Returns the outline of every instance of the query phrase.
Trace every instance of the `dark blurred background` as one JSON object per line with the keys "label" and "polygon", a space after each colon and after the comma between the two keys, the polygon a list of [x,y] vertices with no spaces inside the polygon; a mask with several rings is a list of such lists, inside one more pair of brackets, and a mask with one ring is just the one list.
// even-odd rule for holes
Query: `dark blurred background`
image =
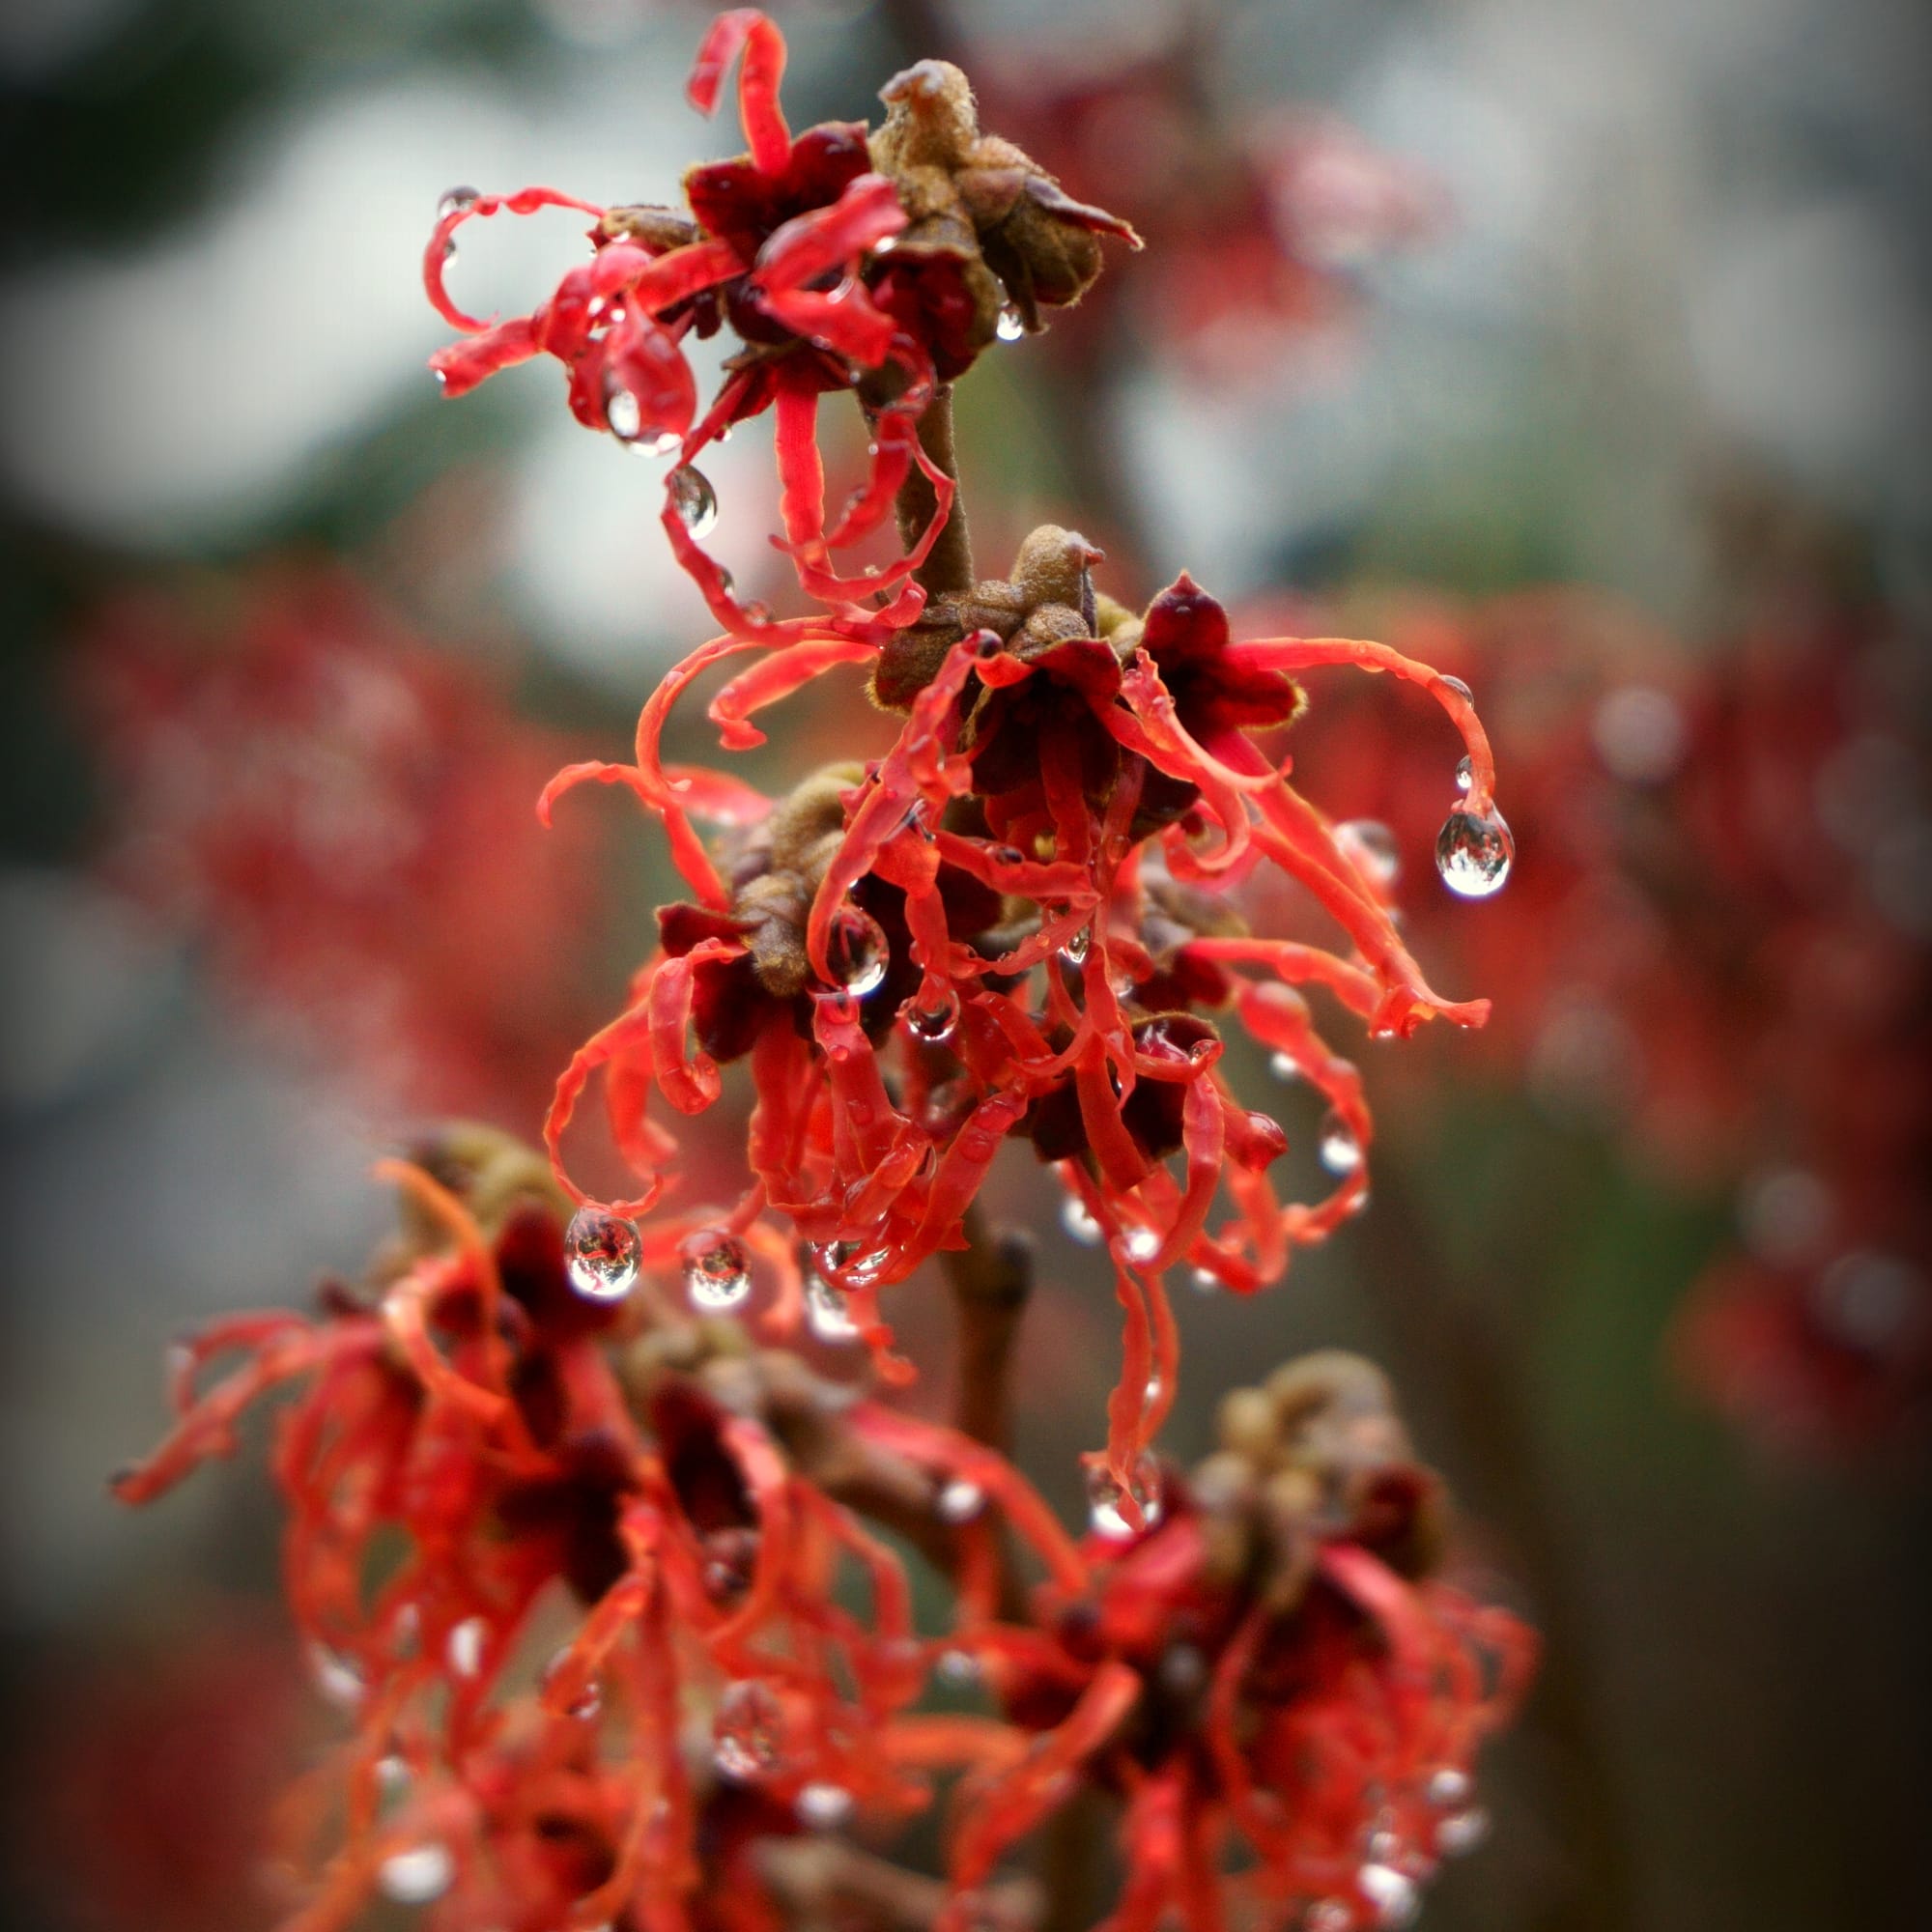
{"label": "dark blurred background", "polygon": [[[1932,405],[1925,348],[1932,19],[1908,0],[1229,0],[1225,3],[784,5],[791,120],[862,115],[896,66],[942,51],[974,72],[988,122],[1149,235],[1084,309],[988,357],[961,387],[961,448],[984,570],[1036,520],[1075,523],[1107,547],[1106,587],[1138,603],[1184,565],[1259,627],[1380,635],[1468,678],[1495,734],[1519,876],[1490,904],[1450,901],[1427,858],[1451,784],[1453,739],[1426,707],[1328,673],[1295,740],[1298,777],[1324,810],[1392,828],[1415,949],[1444,991],[1497,1000],[1488,1035],[1362,1047],[1380,1124],[1373,1210],[1261,1301],[1189,1296],[1174,1454],[1203,1453],[1217,1391],[1303,1348],[1341,1343],[1382,1359],[1466,1509],[1468,1566],[1538,1622],[1549,1656],[1525,1723],[1494,1755],[1492,1841],[1431,1893],[1425,1922],[1448,1932],[1799,1932],[1925,1924],[1927,1428],[1932,1425],[1932,1255],[1923,1202],[1932,841],[1925,724]],[[0,1096],[9,1289],[0,1309],[0,1679],[9,1692],[0,1917],[46,1932],[223,1932],[270,1922],[249,1879],[270,1796],[327,1724],[277,1608],[273,1510],[246,1458],[140,1518],[111,1508],[101,1479],[156,1434],[167,1340],[214,1311],[301,1297],[324,1269],[354,1267],[387,1212],[365,1169],[422,1120],[460,1110],[533,1133],[554,1069],[617,997],[669,878],[650,830],[600,798],[539,834],[528,802],[566,756],[619,755],[640,697],[706,624],[654,530],[657,472],[569,421],[549,363],[440,406],[423,360],[443,337],[417,272],[439,194],[542,182],[600,203],[671,197],[683,163],[734,146],[680,99],[705,9],[639,0],[6,0],[0,14],[7,229],[1,267]],[[995,1180],[998,1212],[1039,1224],[1045,1286],[1025,1355],[1023,1458],[1068,1513],[1118,1362],[1111,1295],[1017,1151]],[[469,231],[457,283],[472,311],[527,309],[573,253],[573,215]],[[718,454],[722,546],[753,565],[773,497],[755,429]],[[795,710],[754,776],[848,747],[855,686]],[[915,1354],[941,1365],[944,1322],[913,1288],[894,1307]]]}

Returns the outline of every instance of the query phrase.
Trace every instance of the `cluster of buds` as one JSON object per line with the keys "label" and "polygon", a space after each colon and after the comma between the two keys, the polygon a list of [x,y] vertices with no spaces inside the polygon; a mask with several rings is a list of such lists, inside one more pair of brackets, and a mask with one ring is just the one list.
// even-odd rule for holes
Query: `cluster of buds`
{"label": "cluster of buds", "polygon": [[[297,1391],[279,1422],[271,1466],[287,1511],[286,1585],[322,1690],[353,1715],[353,1732],[281,1804],[277,1871],[294,1895],[286,1932],[335,1932],[377,1897],[433,1907],[431,1925],[753,1932],[803,1922],[830,1896],[870,1932],[1031,1926],[1036,1894],[999,1870],[1004,1854],[1082,1789],[1119,1801],[1127,1876],[1116,1925],[1224,1924],[1222,1861],[1236,1842],[1248,1848],[1235,1890],[1264,1917],[1336,1932],[1405,1922],[1435,1861],[1476,1842],[1471,1761],[1520,1691],[1530,1642],[1517,1622],[1439,1580],[1444,1509],[1436,1479],[1415,1462],[1379,1373],[1350,1356],[1309,1356],[1224,1404],[1220,1450],[1190,1474],[1150,1463],[1139,1532],[1116,1509],[1076,1543],[1006,1459],[956,1431],[890,1408],[661,1291],[678,1257],[651,1243],[639,1293],[588,1295],[564,1243],[566,1204],[539,1155],[488,1129],[451,1128],[387,1170],[402,1189],[402,1228],[360,1281],[326,1283],[318,1314],[232,1317],[180,1349],[171,1370],[178,1425],[154,1456],[115,1477],[123,1500],[145,1503],[235,1444],[245,1411],[274,1389]],[[935,1778],[952,1782],[947,1878],[926,1881],[833,1837],[849,1821],[879,1842],[931,1803]],[[922,1635],[907,1574],[886,1534],[920,1550],[951,1584],[950,1627]],[[982,1683],[998,1717],[919,1709],[932,1681]],[[232,1354],[241,1364],[204,1387],[208,1366]]]}
{"label": "cluster of buds", "polygon": [[[1300,796],[1284,748],[1307,668],[1348,665],[1420,688],[1449,716],[1464,756],[1436,857],[1452,892],[1486,898],[1512,865],[1489,743],[1463,685],[1387,646],[1347,639],[1236,638],[1225,611],[1184,574],[1137,612],[1095,585],[1099,551],[1071,529],[1036,528],[1004,578],[975,574],[952,465],[949,384],[987,347],[1082,294],[1117,223],[980,127],[964,76],[927,61],[889,84],[885,126],[787,129],[776,97],[783,43],[762,14],[734,12],[706,37],[690,92],[708,110],[734,57],[749,154],[687,176],[688,210],[597,209],[592,253],[532,315],[486,327],[453,309],[441,271],[462,222],[564,201],[551,191],[451,196],[429,245],[430,294],[469,338],[437,359],[448,391],[542,352],[563,360],[582,421],[669,456],[664,527],[724,630],[675,665],[643,705],[631,759],[566,766],[540,806],[589,781],[627,788],[661,823],[689,898],[659,908],[660,946],[557,1082],[539,1157],[486,1134],[453,1132],[393,1171],[410,1206],[406,1236],[359,1289],[330,1289],[321,1321],[256,1316],[218,1325],[179,1362],[175,1435],[117,1488],[139,1502],[231,1443],[241,1411],[277,1385],[300,1383],[276,1446],[294,1609],[358,1726],[341,1763],[291,1808],[291,1844],[309,1885],[290,1927],[331,1932],[376,1891],[429,1902],[447,1930],[757,1932],[816,1920],[982,1932],[1028,1923],[1028,1898],[999,1875],[1010,1847],[1085,1792],[1122,1803],[1127,1878],[1114,1928],[1220,1927],[1233,1895],[1256,1923],[1342,1932],[1403,1921],[1436,1857],[1470,1839],[1469,1758],[1517,1694],[1528,1639],[1436,1578],[1441,1507],[1371,1369],[1321,1357],[1230,1402],[1222,1452],[1189,1479],[1152,1447],[1179,1379],[1167,1274],[1250,1293],[1366,1205],[1372,1124],[1357,1070],[1318,1033],[1309,990],[1385,1039],[1488,1013],[1435,992],[1398,932],[1385,851]],[[993,1399],[944,1429],[875,1393],[908,1380],[880,1296],[936,1257],[984,1261],[975,1200],[1006,1142],[1027,1143],[1062,1185],[1067,1226],[1105,1249],[1123,1314],[1122,1369],[1090,1474],[1092,1532],[1076,1543],[1005,1458]],[[661,750],[678,698],[713,667],[743,659],[708,701],[725,750],[756,746],[765,708],[839,668],[861,668],[898,733],[885,755],[806,773],[778,797]],[[744,605],[700,541],[716,501],[692,461],[726,428],[771,408],[797,617]],[[1231,1028],[1324,1096],[1324,1196],[1284,1199],[1285,1129],[1236,1091]],[[831,1844],[847,1816],[880,1835],[928,1803],[935,1776],[951,1783],[947,1878],[926,1881]],[[818,399],[843,388],[870,426],[869,470],[844,513],[827,521]],[[750,1069],[748,1122],[718,1199],[665,1117],[716,1121],[732,1063]],[[1339,949],[1254,933],[1247,912],[1271,879],[1341,930]],[[590,1192],[571,1124],[595,1081],[623,1184]],[[947,1630],[916,1629],[909,1581],[882,1528],[921,1551],[951,1585]],[[728,327],[744,345],[701,415],[683,344]],[[802,1333],[867,1350],[874,1381],[829,1385],[792,1349]],[[982,1679],[997,1718],[922,1709],[933,1674]],[[841,577],[832,558],[893,514],[904,555]],[[204,1391],[201,1365],[233,1350],[242,1366]]]}

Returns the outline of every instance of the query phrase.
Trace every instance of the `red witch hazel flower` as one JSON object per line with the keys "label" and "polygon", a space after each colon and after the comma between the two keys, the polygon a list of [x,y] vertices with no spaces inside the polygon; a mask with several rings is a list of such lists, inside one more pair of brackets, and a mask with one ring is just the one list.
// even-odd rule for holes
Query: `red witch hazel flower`
{"label": "red witch hazel flower", "polygon": [[[1035,1897],[999,1874],[1004,1856],[1080,1787],[1119,1802],[1127,1874],[1112,1927],[1220,1926],[1239,1899],[1268,1923],[1340,1931],[1406,1921],[1422,1879],[1482,1833],[1470,1765],[1521,1690],[1531,1643],[1517,1622],[1440,1580],[1442,1503],[1435,1478],[1413,1462],[1381,1376],[1351,1356],[1311,1356],[1223,1404],[1220,1451],[1189,1475],[1150,1463],[1139,1483],[1137,1532],[1118,1495],[1098,1499],[1092,1536],[1076,1546],[1005,1458],[965,1435],[826,1383],[793,1354],[755,1348],[735,1319],[684,1313],[658,1284],[681,1261],[693,1299],[727,1307],[760,1258],[651,1228],[630,1251],[590,1253],[564,1236],[564,1203],[541,1158],[490,1129],[453,1127],[387,1170],[402,1189],[403,1228],[359,1283],[327,1283],[318,1313],[231,1317],[180,1348],[170,1374],[179,1422],[156,1454],[114,1478],[123,1500],[151,1502],[210,1458],[231,1454],[247,1409],[287,1388],[270,1465],[287,1507],[287,1588],[322,1690],[349,1714],[354,1731],[281,1803],[273,1877],[287,1898],[286,1932],[334,1932],[379,1898],[431,1907],[431,1926],[758,1932],[810,1923],[813,1898],[841,1897],[854,1927],[1028,1928]],[[854,1819],[877,1841],[931,1803],[936,1776],[953,1779],[946,1878],[923,1879],[827,1835]],[[922,1635],[902,1563],[881,1532],[920,1549],[952,1587],[950,1628]],[[918,1710],[930,1680],[983,1683],[1002,1719]],[[1045,1580],[1028,1592],[1014,1564],[1021,1548]]]}
{"label": "red witch hazel flower", "polygon": [[[1046,1817],[1088,1794],[1119,1807],[1127,1867],[1111,1932],[1294,1925],[1332,1932],[1405,1922],[1435,1860],[1476,1836],[1469,1763],[1520,1687],[1529,1639],[1440,1578],[1442,1503],[1367,1364],[1318,1356],[1228,1400],[1221,1453],[1185,1477],[1153,1447],[1179,1380],[1168,1271],[1249,1294],[1366,1206],[1372,1123],[1358,1072],[1318,1031],[1311,993],[1384,1038],[1488,1016],[1434,991],[1397,928],[1382,854],[1290,783],[1302,670],[1344,664],[1421,687],[1459,730],[1467,782],[1437,838],[1447,886],[1485,897],[1512,864],[1489,742],[1463,685],[1380,643],[1235,634],[1224,610],[1184,574],[1137,613],[1095,585],[1096,547],[1058,526],[1033,530],[1005,577],[978,577],[956,494],[949,390],[1012,302],[1028,322],[1082,294],[1112,223],[980,126],[963,75],[923,62],[889,85],[885,127],[787,131],[775,98],[783,46],[761,14],[733,13],[707,37],[692,93],[707,108],[736,55],[750,155],[687,178],[690,217],[636,208],[600,214],[593,258],[543,308],[439,358],[450,387],[543,351],[566,362],[577,412],[618,433],[679,435],[665,527],[725,629],[677,664],[643,705],[631,760],[566,767],[539,808],[588,780],[626,787],[662,824],[690,898],[658,908],[660,946],[555,1085],[542,1158],[485,1129],[451,1129],[398,1165],[406,1230],[360,1284],[328,1287],[319,1318],[240,1316],[183,1350],[174,1434],[115,1487],[143,1502],[233,1443],[246,1408],[287,1388],[272,1467],[289,1511],[288,1591],[325,1684],[356,1713],[355,1738],[285,1807],[291,1932],[334,1932],[378,1894],[426,1904],[442,1932],[781,1932],[833,1920],[860,1931],[1009,1932],[1068,1916],[1004,1869]],[[1030,1283],[1028,1243],[981,1226],[980,1184],[1009,1140],[1052,1166],[1072,1230],[1105,1248],[1123,1316],[1122,1370],[1089,1473],[1093,1530],[1076,1544],[1009,1463],[1007,1370]],[[661,753],[676,700],[704,673],[738,659],[708,705],[726,750],[757,745],[765,709],[838,667],[860,667],[898,734],[884,756],[804,772],[780,796]],[[733,419],[774,410],[787,550],[814,613],[777,621],[741,606],[677,509],[706,493],[689,460]],[[950,1284],[962,1330],[958,1428],[887,1404],[916,1370],[895,1351],[881,1296],[932,1261]],[[1289,1137],[1236,1084],[1254,1046],[1325,1096],[1326,1194],[1306,1202],[1276,1176]],[[874,424],[873,466],[851,510],[828,528],[815,430],[818,396],[847,387]],[[856,1850],[836,1834],[848,1818],[880,1846],[934,1794],[950,1792],[943,1879]],[[564,1137],[596,1080],[623,1198],[599,1198],[571,1177]],[[696,423],[680,343],[728,324],[745,346]],[[750,1072],[741,1143],[686,1149],[663,1111],[716,1129],[731,1064]],[[905,553],[895,564],[839,578],[830,555],[893,509]],[[1333,949],[1251,928],[1271,888],[1340,930]],[[917,1626],[899,1548],[916,1548],[946,1586],[943,1629]],[[430,249],[431,292],[462,220],[556,198],[536,190],[447,209]],[[801,1344],[862,1345],[872,1378],[821,1378]],[[980,1681],[995,1716],[931,1708],[931,1679]]]}

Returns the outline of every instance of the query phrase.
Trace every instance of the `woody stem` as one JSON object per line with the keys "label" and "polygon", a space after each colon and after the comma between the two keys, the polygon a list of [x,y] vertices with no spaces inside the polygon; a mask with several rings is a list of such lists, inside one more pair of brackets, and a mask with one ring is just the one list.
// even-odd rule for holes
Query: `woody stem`
{"label": "woody stem", "polygon": [[955,1419],[960,1432],[1005,1456],[1010,1456],[1012,1434],[1011,1355],[1032,1285],[1032,1243],[1019,1230],[990,1231],[977,1204],[967,1213],[964,1225],[969,1246],[941,1257],[957,1314],[959,1360]]}
{"label": "woody stem", "polygon": [[[1012,1448],[1012,1355],[1033,1281],[1032,1242],[1018,1230],[990,1231],[976,1203],[964,1221],[969,1246],[942,1256],[957,1317],[959,1362],[954,1419],[961,1432],[1009,1458]],[[1039,1868],[1045,1902],[1037,1932],[1076,1932],[1092,1922],[1097,1909],[1098,1840],[1105,1824],[1104,1807],[1094,1793],[1081,1793],[1058,1811],[1044,1833]],[[1024,1605],[1009,1548],[1003,1573],[1001,1616],[1023,1621]]]}
{"label": "woody stem", "polygon": [[[913,575],[932,597],[965,594],[975,582],[970,535],[962,497],[956,489],[948,519],[924,560]],[[952,384],[938,384],[917,426],[920,442],[933,465],[957,484],[958,468],[954,442]],[[909,551],[928,526],[938,502],[933,484],[917,466],[907,475],[896,496],[895,510],[902,544]]]}

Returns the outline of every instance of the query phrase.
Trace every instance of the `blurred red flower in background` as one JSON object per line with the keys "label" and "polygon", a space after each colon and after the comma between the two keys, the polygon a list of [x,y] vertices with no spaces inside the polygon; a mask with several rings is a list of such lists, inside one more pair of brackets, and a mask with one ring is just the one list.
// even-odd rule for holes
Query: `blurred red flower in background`
{"label": "blurred red flower in background", "polygon": [[434,648],[356,580],[336,569],[290,565],[201,590],[129,591],[94,612],[75,645],[71,684],[94,749],[102,799],[98,864],[107,878],[207,951],[223,988],[379,1106],[461,1111],[505,1121],[530,1118],[581,1022],[582,989],[559,968],[555,935],[594,933],[596,887],[587,828],[545,838],[531,806],[566,741],[521,717],[476,661]]}

